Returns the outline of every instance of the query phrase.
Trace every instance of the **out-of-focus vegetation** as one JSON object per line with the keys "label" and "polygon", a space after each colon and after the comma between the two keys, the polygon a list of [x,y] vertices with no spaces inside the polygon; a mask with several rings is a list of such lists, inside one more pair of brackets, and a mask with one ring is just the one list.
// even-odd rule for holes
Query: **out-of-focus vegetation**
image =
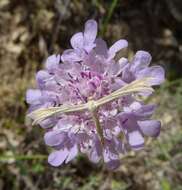
{"label": "out-of-focus vegetation", "polygon": [[[95,189],[106,190],[182,190],[182,131],[181,127],[182,119],[182,18],[182,0],[110,0],[105,1],[93,0],[88,1],[80,0],[53,0],[0,0],[0,189],[7,190],[13,189],[14,190],[36,190],[40,189],[53,190],[95,190]],[[163,125],[160,137],[158,140],[147,139],[145,149],[136,153],[131,152],[126,156],[122,158],[122,164],[120,168],[113,172],[108,171],[101,165],[93,165],[85,157],[80,157],[69,164],[58,168],[54,168],[47,164],[47,156],[49,151],[43,141],[43,131],[37,127],[33,127],[25,120],[25,116],[27,108],[25,101],[25,95],[26,89],[35,86],[35,72],[42,67],[46,57],[53,53],[61,53],[63,49],[69,47],[69,39],[72,34],[82,29],[84,22],[90,18],[94,18],[99,22],[100,28],[100,34],[106,38],[110,45],[115,41],[121,38],[126,38],[129,42],[128,56],[132,56],[136,50],[143,49],[151,52],[153,59],[153,63],[162,65],[165,69],[167,79],[165,84],[160,88],[156,89],[156,95],[152,97],[149,101],[157,103],[159,106],[155,117],[162,120]]]}

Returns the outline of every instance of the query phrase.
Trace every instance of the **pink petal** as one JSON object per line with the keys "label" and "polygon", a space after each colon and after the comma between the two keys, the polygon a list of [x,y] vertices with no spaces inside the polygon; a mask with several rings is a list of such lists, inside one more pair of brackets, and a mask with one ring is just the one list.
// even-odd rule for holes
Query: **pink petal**
{"label": "pink petal", "polygon": [[83,47],[83,33],[81,32],[74,34],[71,39],[70,42],[71,40],[71,44],[74,49],[78,49],[76,48],[82,49]]}
{"label": "pink petal", "polygon": [[147,120],[145,121],[139,121],[137,122],[140,128],[144,135],[145,135],[153,137],[157,137],[159,135],[160,131],[161,125],[160,121],[152,120]]}
{"label": "pink petal", "polygon": [[67,158],[69,151],[68,153],[67,149],[62,150],[56,151],[55,151],[50,154],[48,158],[49,165],[50,163],[51,165],[56,167],[61,165],[65,160]]}

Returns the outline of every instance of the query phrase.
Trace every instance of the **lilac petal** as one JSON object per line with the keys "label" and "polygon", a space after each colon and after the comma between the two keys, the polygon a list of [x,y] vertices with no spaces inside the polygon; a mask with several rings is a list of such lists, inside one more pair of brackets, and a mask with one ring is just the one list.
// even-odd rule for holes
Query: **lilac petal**
{"label": "lilac petal", "polygon": [[64,128],[68,126],[73,126],[75,123],[74,119],[75,121],[75,117],[73,116],[66,116],[61,119],[59,119],[58,123],[57,127],[58,125],[59,130],[61,130],[61,128]]}
{"label": "lilac petal", "polygon": [[94,43],[95,39],[96,39],[97,31],[97,22],[94,20],[89,20],[85,23],[84,36],[84,45],[86,45]]}
{"label": "lilac petal", "polygon": [[135,112],[135,116],[141,119],[141,118],[145,119],[143,118],[147,118],[151,116],[154,112],[156,108],[156,105],[152,104],[148,105],[144,105],[139,109]]}
{"label": "lilac petal", "polygon": [[125,40],[119,40],[113,44],[109,49],[109,58],[112,58],[110,59],[114,58],[114,57],[118,51],[120,51],[122,49],[127,47],[128,46],[128,42]]}
{"label": "lilac petal", "polygon": [[136,115],[139,109],[140,110],[142,106],[139,102],[135,101],[132,102],[134,103],[132,103],[128,106],[123,107],[124,112],[129,113],[136,111]]}
{"label": "lilac petal", "polygon": [[57,104],[57,96],[60,95],[52,90],[48,91],[50,90],[44,90],[46,91],[42,91],[42,101],[45,102],[45,106],[47,103],[47,107],[49,104],[50,106],[55,104],[56,102]]}
{"label": "lilac petal", "polygon": [[157,137],[159,135],[161,126],[161,122],[156,120],[149,120],[145,121],[139,121],[137,122],[140,128],[144,135],[150,136],[153,137]]}
{"label": "lilac petal", "polygon": [[122,75],[122,80],[126,82],[127,83],[129,83],[135,80],[136,78],[134,74],[130,69],[130,64],[127,64],[123,70]]}
{"label": "lilac petal", "polygon": [[108,162],[106,162],[106,165],[109,170],[113,170],[117,169],[120,165],[120,161],[118,160],[111,160]]}
{"label": "lilac petal", "polygon": [[116,77],[111,85],[111,87],[110,87],[112,91],[118,90],[120,88],[126,85],[126,83],[118,77],[117,79]]}
{"label": "lilac petal", "polygon": [[[27,115],[28,114],[36,110],[41,108],[43,106],[40,104],[31,104],[27,111]],[[29,117],[32,118],[33,120],[33,117]]]}
{"label": "lilac petal", "polygon": [[107,114],[106,117],[104,124],[105,129],[109,129],[113,128],[114,131],[115,129],[118,124],[116,119],[112,118],[107,118]]}
{"label": "lilac petal", "polygon": [[[107,145],[103,152],[104,160],[104,162],[107,162],[111,160],[117,160],[119,156],[116,154],[115,150],[112,149],[114,149],[113,146],[114,146],[112,142],[112,144],[109,148]],[[109,142],[111,142],[110,140]],[[108,145],[110,145],[109,143]],[[112,151],[114,152],[111,152]]]}
{"label": "lilac petal", "polygon": [[45,82],[51,78],[51,76],[48,72],[44,70],[40,70],[36,75],[36,80],[38,84],[38,85],[40,88],[44,88]]}
{"label": "lilac petal", "polygon": [[122,71],[128,64],[128,59],[123,57],[119,59],[118,63],[120,66],[121,69],[122,67]]}
{"label": "lilac petal", "polygon": [[133,72],[139,71],[147,67],[150,63],[152,58],[150,54],[148,52],[144,51],[137,51],[137,53],[136,53],[134,58],[132,62],[131,69]]}
{"label": "lilac petal", "polygon": [[98,163],[100,161],[101,157],[102,156],[98,154],[96,150],[96,149],[93,148],[90,153],[89,156],[90,161],[92,161],[94,163]]}
{"label": "lilac petal", "polygon": [[123,67],[127,65],[128,61],[129,62],[127,58],[123,57],[121,58],[120,58],[118,62],[119,62],[119,65],[120,63]]}
{"label": "lilac petal", "polygon": [[41,71],[37,72],[36,77],[37,81],[42,81],[46,79],[50,78],[51,75],[46,71],[44,70],[39,70]]}
{"label": "lilac petal", "polygon": [[66,50],[65,50],[62,55],[61,58],[62,61],[65,62],[76,62],[81,61],[81,57],[79,57],[79,56],[74,50],[70,49]]}
{"label": "lilac petal", "polygon": [[112,63],[108,66],[107,71],[108,75],[111,76],[117,76],[118,74],[119,72],[120,74],[120,65],[117,63],[110,62]]}
{"label": "lilac petal", "polygon": [[139,108],[140,110],[142,106],[141,103],[140,103],[136,101],[134,101],[130,106],[131,109],[133,110],[137,110],[137,112]]}
{"label": "lilac petal", "polygon": [[95,48],[96,45],[94,44],[88,44],[90,45],[85,45],[84,48],[85,51],[89,53],[90,53],[93,48]]}
{"label": "lilac petal", "polygon": [[100,73],[104,72],[104,70],[105,68],[103,63],[102,60],[97,59],[95,54],[93,53],[95,52],[90,52],[86,59],[85,58],[85,63],[90,69],[92,71]]}
{"label": "lilac petal", "polygon": [[36,104],[40,103],[41,93],[41,91],[37,89],[29,89],[28,91],[27,89],[26,96],[26,100],[28,104]]}
{"label": "lilac petal", "polygon": [[164,69],[162,67],[158,66],[152,66],[152,67],[144,69],[137,73],[137,78],[140,79],[146,77],[151,77],[150,84],[151,85],[159,85],[164,82],[165,78],[164,73]]}
{"label": "lilac petal", "polygon": [[119,160],[119,156],[110,152],[108,149],[104,149],[103,154],[104,161],[106,164],[108,168],[109,169],[113,170],[117,168],[120,164]]}
{"label": "lilac petal", "polygon": [[128,113],[124,112],[123,114],[122,112],[118,114],[118,118],[120,122],[121,127],[125,130],[123,131],[127,131],[127,133],[133,132],[133,131],[137,130],[138,127],[136,122],[136,118],[134,114],[132,113]]}
{"label": "lilac petal", "polygon": [[83,147],[81,146],[89,140],[89,137],[87,133],[85,133],[81,132],[83,133],[78,133],[77,135],[78,139],[77,137],[77,143],[81,144],[80,145],[80,147]]}
{"label": "lilac petal", "polygon": [[124,70],[126,65],[127,65],[128,61],[126,58],[121,58],[118,63],[113,62],[112,61],[108,67],[108,74],[112,76],[116,76],[115,77],[121,74],[123,70]]}
{"label": "lilac petal", "polygon": [[55,70],[57,68],[60,61],[60,55],[55,56],[57,55],[51,55],[53,56],[49,56],[46,61],[45,66],[48,71],[51,72]]}
{"label": "lilac petal", "polygon": [[49,118],[44,120],[40,122],[39,123],[39,124],[41,127],[47,129],[45,128],[50,128],[54,126],[56,123],[56,121],[51,118]]}
{"label": "lilac petal", "polygon": [[120,98],[118,102],[119,106],[124,107],[131,105],[131,104],[133,101],[133,97],[129,95],[125,95],[127,96],[122,96],[124,97]]}
{"label": "lilac petal", "polygon": [[126,58],[122,58],[117,62],[119,63],[111,62],[111,63],[108,68],[108,71],[109,75],[112,75],[116,77],[116,76],[120,75],[127,65],[128,64],[128,60]]}
{"label": "lilac petal", "polygon": [[[123,153],[124,151],[124,146],[122,141],[118,138],[114,137],[115,149],[118,151],[116,152]],[[119,134],[119,133],[118,132],[118,134]]]}
{"label": "lilac petal", "polygon": [[136,131],[129,132],[128,135],[128,141],[130,145],[133,149],[139,149],[143,147],[144,145],[144,139],[140,133],[140,132],[136,130]]}
{"label": "lilac petal", "polygon": [[[44,85],[44,89],[46,89],[47,93],[49,91],[51,96],[51,94],[54,96],[59,95],[55,93],[58,92],[59,92],[60,88],[60,87],[57,82],[57,80],[56,82],[54,77],[54,79],[52,78],[48,79],[50,80],[45,81]],[[53,93],[51,93],[52,90]],[[44,94],[44,91],[43,92]]]}
{"label": "lilac petal", "polygon": [[69,151],[68,153],[67,149],[65,149],[63,150],[55,151],[50,154],[48,158],[48,161],[51,165],[56,167],[61,165],[65,160],[67,158]]}
{"label": "lilac petal", "polygon": [[60,131],[56,130],[52,130],[54,131],[50,131],[46,133],[45,132],[44,139],[45,143],[50,146],[57,146],[61,144],[65,141],[66,135],[64,133],[60,133]]}
{"label": "lilac petal", "polygon": [[78,48],[81,49],[83,48],[83,33],[81,32],[74,34],[71,39],[70,41],[73,48],[76,49]]}
{"label": "lilac petal", "polygon": [[106,43],[103,39],[100,38],[96,39],[95,44],[96,42],[96,45],[95,50],[96,54],[101,55],[106,58],[107,58],[107,56],[108,51],[107,44]]}
{"label": "lilac petal", "polygon": [[75,145],[70,149],[69,150],[69,154],[65,162],[66,163],[67,163],[76,157],[78,153],[78,150],[77,145]]}
{"label": "lilac petal", "polygon": [[99,139],[98,136],[95,135],[93,141],[94,141],[94,145],[91,150],[89,156],[89,158],[92,162],[97,163],[99,162],[101,158],[102,150],[101,144]]}

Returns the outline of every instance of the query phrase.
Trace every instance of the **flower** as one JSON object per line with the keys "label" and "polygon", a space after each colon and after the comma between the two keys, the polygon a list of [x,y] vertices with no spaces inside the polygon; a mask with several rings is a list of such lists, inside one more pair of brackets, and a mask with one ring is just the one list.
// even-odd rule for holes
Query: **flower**
{"label": "flower", "polygon": [[55,149],[48,157],[48,162],[53,166],[59,166],[72,160],[80,153],[87,155],[90,161],[97,163],[102,159],[109,169],[116,169],[120,164],[120,154],[124,154],[131,149],[138,150],[144,146],[144,136],[158,137],[161,125],[159,121],[150,119],[155,109],[155,105],[147,105],[135,98],[134,94],[146,95],[150,95],[152,89],[150,86],[161,84],[164,80],[164,71],[162,67],[158,66],[149,67],[151,59],[151,55],[144,51],[138,51],[130,63],[128,59],[123,57],[118,60],[114,59],[117,53],[129,44],[126,40],[122,39],[116,42],[109,48],[104,40],[100,38],[96,38],[97,32],[97,23],[93,20],[88,20],[85,25],[84,32],[79,32],[72,36],[71,41],[72,49],[65,50],[62,55],[53,55],[48,58],[45,64],[45,68],[36,74],[37,89],[28,89],[26,95],[26,100],[30,107],[28,112],[29,116],[37,122],[45,131],[44,140],[47,145]]}
{"label": "flower", "polygon": [[132,149],[137,150],[143,148],[144,144],[144,140],[143,136],[145,135],[147,136],[156,137],[158,136],[160,132],[161,124],[159,121],[149,119],[153,113],[155,109],[155,105],[142,105],[138,102],[134,102],[128,107],[124,108],[124,112],[119,114],[118,113],[118,118],[122,127],[124,133],[127,140],[127,142]]}
{"label": "flower", "polygon": [[137,51],[131,63],[128,62],[127,66],[124,69],[122,77],[122,80],[128,83],[136,79],[140,79],[146,77],[151,77],[150,84],[153,85],[159,85],[164,82],[164,69],[160,66],[156,66],[148,67],[150,63],[152,58],[150,54],[148,52],[144,51]]}

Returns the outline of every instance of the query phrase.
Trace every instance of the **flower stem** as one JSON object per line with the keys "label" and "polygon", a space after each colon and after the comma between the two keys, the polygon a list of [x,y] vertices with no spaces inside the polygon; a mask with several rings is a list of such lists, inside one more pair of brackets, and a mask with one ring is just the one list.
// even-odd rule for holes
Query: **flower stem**
{"label": "flower stem", "polygon": [[92,114],[93,119],[95,123],[97,132],[100,138],[102,144],[103,146],[104,142],[103,130],[101,126],[97,115],[97,111],[95,110],[91,112]]}

